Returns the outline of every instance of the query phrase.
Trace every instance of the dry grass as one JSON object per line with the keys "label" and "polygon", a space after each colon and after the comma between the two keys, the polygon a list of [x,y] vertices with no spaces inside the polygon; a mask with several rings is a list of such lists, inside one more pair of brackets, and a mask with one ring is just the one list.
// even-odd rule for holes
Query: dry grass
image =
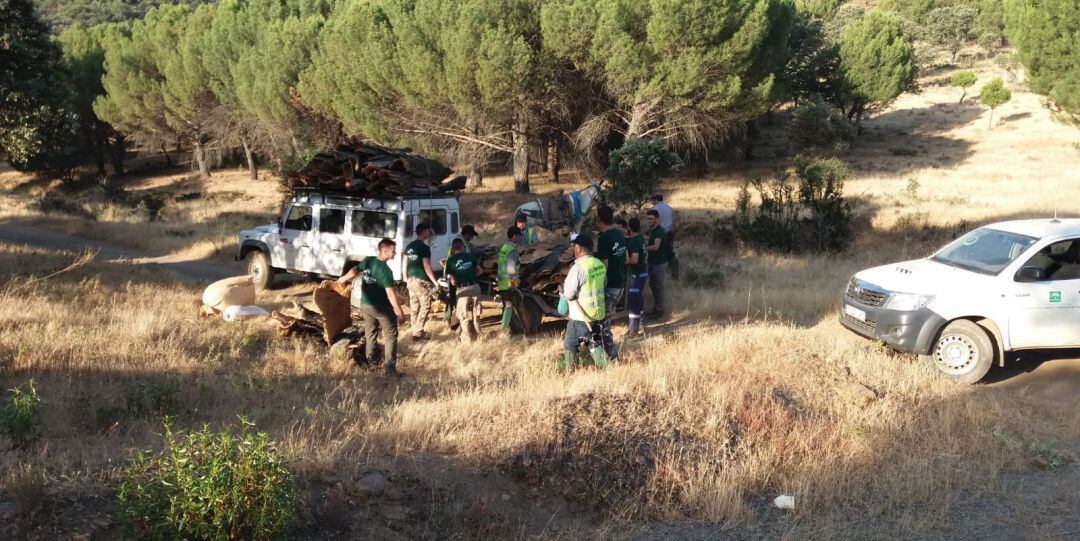
{"label": "dry grass", "polygon": [[[131,388],[162,382],[181,383],[179,425],[224,424],[243,414],[272,435],[294,459],[312,512],[302,529],[315,532],[324,514],[328,525],[358,528],[370,537],[507,536],[573,536],[576,528],[605,525],[617,533],[627,522],[688,519],[744,528],[742,536],[776,537],[775,523],[811,539],[916,536],[951,523],[950,508],[969,495],[995,494],[1004,471],[1022,471],[1040,461],[1032,443],[1080,439],[1080,426],[1058,426],[1048,404],[1034,405],[1004,388],[952,386],[939,380],[927,366],[849,335],[835,323],[838,292],[853,270],[924,253],[964,228],[1009,217],[1046,215],[1080,196],[1080,155],[1072,147],[1080,131],[1050,122],[1034,96],[1019,90],[998,115],[1007,119],[992,132],[986,130],[984,112],[957,107],[953,89],[925,84],[926,90],[867,123],[867,137],[845,157],[856,170],[847,192],[858,198],[859,236],[853,249],[837,256],[767,255],[738,249],[713,223],[731,212],[742,179],[769,166],[766,160],[707,180],[675,180],[668,184],[669,199],[688,224],[681,245],[686,266],[725,268],[723,284],[675,290],[678,310],[643,341],[626,344],[626,363],[607,371],[559,375],[551,365],[561,346],[555,336],[461,345],[438,323],[435,340],[417,345],[405,339],[400,367],[409,377],[400,385],[328,360],[311,344],[278,339],[263,323],[232,324],[194,318],[198,289],[150,269],[123,270],[97,261],[41,282],[32,280],[68,266],[78,256],[0,244],[0,384],[8,388],[34,376],[46,406],[45,438],[31,452],[0,454],[0,479],[28,460],[43,465],[54,491],[106,493],[129,450],[158,446],[159,418],[132,415],[125,398]],[[244,192],[245,197],[166,206],[163,222],[143,223],[103,211],[86,233],[164,253],[204,257],[229,250],[235,230],[271,215],[277,195],[230,172],[201,187],[212,192]],[[509,196],[508,178],[488,178],[486,188],[464,196],[465,222],[476,222],[492,240],[522,198]],[[87,225],[73,218],[40,217],[21,205],[28,189],[6,173],[3,218],[72,230]],[[368,469],[388,469],[396,491],[376,503],[355,493],[355,480]],[[777,494],[794,494],[799,505],[793,516],[777,519],[763,504]],[[311,290],[302,284],[259,299],[265,305],[279,304]],[[142,189],[161,188],[180,178],[147,180]],[[919,148],[915,156],[895,155],[893,148]],[[568,508],[549,523],[548,509]],[[536,185],[543,192],[565,187]]]}

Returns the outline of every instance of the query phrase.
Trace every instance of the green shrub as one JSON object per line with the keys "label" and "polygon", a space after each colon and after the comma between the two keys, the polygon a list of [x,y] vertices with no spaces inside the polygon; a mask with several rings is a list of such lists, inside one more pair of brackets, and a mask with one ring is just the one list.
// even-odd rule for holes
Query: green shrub
{"label": "green shrub", "polygon": [[251,430],[251,424],[242,419],[238,428],[216,433],[207,428],[184,435],[174,434],[169,426],[165,426],[165,450],[157,457],[140,452],[125,471],[116,502],[116,515],[126,537],[134,539],[270,539],[283,537],[293,523],[298,501],[293,477],[266,434]]}
{"label": "green shrub", "polygon": [[36,391],[36,385],[32,379],[21,385],[9,390],[8,400],[0,407],[0,433],[8,437],[17,448],[24,448],[41,437],[42,433],[42,424],[43,404]]}
{"label": "green shrub", "polygon": [[962,70],[953,73],[951,77],[951,85],[962,89],[962,95],[959,101],[960,104],[962,104],[966,96],[967,89],[972,86],[977,82],[977,76],[972,72],[968,70]]}
{"label": "green shrub", "polygon": [[639,206],[645,202],[649,195],[657,192],[661,178],[682,167],[682,162],[676,154],[669,150],[666,141],[659,139],[630,139],[621,147],[611,152],[609,156],[609,165],[605,173],[606,177],[611,180],[611,187],[608,193],[609,200],[616,204],[627,204]]}
{"label": "green shrub", "polygon": [[791,119],[790,130],[790,143],[794,152],[831,152],[844,150],[856,134],[856,129],[838,112],[832,108],[818,95],[814,95],[809,99],[804,101],[794,108]]}
{"label": "green shrub", "polygon": [[[749,245],[765,249],[785,252],[798,251],[834,252],[844,249],[851,239],[853,214],[849,205],[843,196],[843,182],[850,174],[846,164],[837,159],[813,159],[798,155],[795,159],[795,182],[787,171],[779,170],[772,181],[756,179],[743,186],[737,201],[735,228],[740,240]],[[751,186],[755,189],[760,199],[758,208],[752,208]]]}

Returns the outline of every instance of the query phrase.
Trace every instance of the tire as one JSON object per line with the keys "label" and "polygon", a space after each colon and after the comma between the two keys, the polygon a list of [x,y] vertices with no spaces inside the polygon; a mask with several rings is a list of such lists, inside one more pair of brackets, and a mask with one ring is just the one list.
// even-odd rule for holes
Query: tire
{"label": "tire", "polygon": [[985,329],[970,320],[957,320],[946,325],[933,345],[930,354],[921,356],[930,362],[942,374],[947,378],[960,384],[972,384],[981,380],[988,372],[994,362],[995,351],[991,337]]}
{"label": "tire", "polygon": [[254,285],[257,290],[265,290],[271,287],[273,283],[276,270],[270,264],[268,256],[263,252],[259,250],[254,250],[245,255],[245,264],[247,273],[252,279]]}

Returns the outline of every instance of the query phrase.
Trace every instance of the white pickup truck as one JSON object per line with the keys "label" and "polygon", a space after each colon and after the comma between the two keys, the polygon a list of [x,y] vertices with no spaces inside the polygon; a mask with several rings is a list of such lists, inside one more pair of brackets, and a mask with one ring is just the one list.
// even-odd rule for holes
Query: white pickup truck
{"label": "white pickup truck", "polygon": [[983,378],[995,361],[1004,365],[1005,352],[1021,350],[1080,347],[1080,219],[1044,219],[1001,222],[979,228],[952,242],[928,258],[881,266],[860,271],[851,278],[842,297],[840,323],[861,336],[881,341],[894,349],[926,356],[941,373],[958,382],[973,383]]}
{"label": "white pickup truck", "polygon": [[453,195],[412,196],[384,198],[360,197],[346,193],[315,190],[299,190],[287,201],[282,216],[274,223],[239,232],[237,260],[244,261],[249,274],[260,289],[268,287],[276,274],[284,272],[331,278],[340,276],[354,263],[368,256],[377,255],[379,241],[385,237],[397,242],[397,257],[388,263],[396,280],[401,280],[405,246],[415,238],[414,228],[417,224],[426,223],[431,227],[432,264],[436,271],[440,269],[438,262],[448,250],[452,238],[461,232],[459,200]]}

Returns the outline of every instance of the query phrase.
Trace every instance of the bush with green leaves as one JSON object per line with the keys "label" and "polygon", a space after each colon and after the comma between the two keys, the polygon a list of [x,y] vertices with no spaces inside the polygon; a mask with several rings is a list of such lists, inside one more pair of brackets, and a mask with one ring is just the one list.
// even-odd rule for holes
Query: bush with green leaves
{"label": "bush with green leaves", "polygon": [[976,20],[978,13],[974,8],[963,5],[937,7],[927,14],[925,24],[925,34],[929,41],[947,50],[951,55],[951,60],[955,61],[957,54],[966,43],[975,37]]}
{"label": "bush with green leaves", "polygon": [[992,80],[982,87],[980,93],[980,100],[982,104],[990,108],[991,112],[990,116],[989,125],[992,130],[993,127],[993,116],[995,109],[1011,100],[1012,94],[1010,90],[1004,86],[1003,80],[999,77]]}
{"label": "bush with green leaves", "polygon": [[855,128],[840,114],[831,107],[817,94],[797,105],[792,112],[789,143],[795,152],[827,153],[844,150],[855,136]]}
{"label": "bush with green leaves", "polygon": [[31,379],[25,383],[9,390],[9,394],[5,403],[0,406],[0,433],[10,439],[16,448],[24,448],[41,437],[42,433],[42,425],[43,405],[41,399],[37,393],[35,382]]}
{"label": "bush with green leaves", "polygon": [[658,191],[661,178],[672,173],[682,166],[680,158],[668,148],[667,142],[661,139],[630,139],[620,148],[612,151],[609,155],[609,165],[605,173],[611,184],[607,196],[612,203],[639,206],[645,202],[648,196]]}
{"label": "bush with green leaves", "polygon": [[967,89],[972,86],[977,82],[977,77],[973,72],[966,70],[962,70],[953,73],[951,77],[951,85],[962,89],[962,94],[959,103],[962,104],[966,96]]}
{"label": "bush with green leaves", "polygon": [[126,537],[133,539],[271,539],[284,537],[294,522],[298,500],[293,476],[285,460],[270,441],[267,434],[253,430],[251,423],[241,419],[238,427],[215,432],[208,427],[183,435],[174,433],[169,425],[165,425],[165,450],[159,455],[140,453],[126,469],[116,502],[116,515]]}
{"label": "bush with green leaves", "polygon": [[[851,174],[845,163],[835,158],[822,159],[797,156],[794,165],[795,179],[785,170],[778,170],[772,180],[755,179],[744,185],[737,200],[735,222],[736,233],[743,242],[753,247],[780,252],[835,252],[845,249],[852,237],[853,211],[843,195],[844,180]],[[754,209],[751,188],[756,191],[760,201]]]}

